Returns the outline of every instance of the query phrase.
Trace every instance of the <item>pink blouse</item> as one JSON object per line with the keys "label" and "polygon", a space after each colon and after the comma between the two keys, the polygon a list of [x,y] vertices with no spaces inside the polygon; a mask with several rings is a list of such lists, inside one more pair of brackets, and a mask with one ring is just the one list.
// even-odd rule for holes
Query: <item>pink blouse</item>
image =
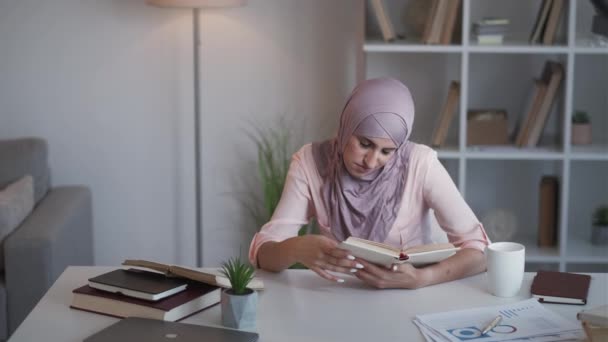
{"label": "pink blouse", "polygon": [[[471,248],[483,251],[489,240],[480,222],[462,197],[451,178],[437,157],[437,153],[428,146],[415,144],[410,154],[409,171],[400,208],[396,219],[384,243],[401,248],[405,248],[430,242],[430,228],[422,222],[432,208],[440,226],[447,235],[448,241],[462,248]],[[270,221],[264,225],[254,237],[250,245],[249,258],[253,265],[257,265],[257,254],[260,246],[269,240],[278,242],[296,236],[300,227],[308,223],[312,217],[316,217],[321,234],[335,240],[330,230],[328,215],[323,205],[321,194],[322,180],[315,165],[311,144],[307,144],[293,155],[280,201]]]}

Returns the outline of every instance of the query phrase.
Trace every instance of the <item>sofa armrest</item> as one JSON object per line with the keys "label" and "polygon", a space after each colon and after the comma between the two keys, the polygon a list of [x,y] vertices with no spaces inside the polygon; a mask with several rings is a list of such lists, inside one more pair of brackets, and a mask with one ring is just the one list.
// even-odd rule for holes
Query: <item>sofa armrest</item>
{"label": "sofa armrest", "polygon": [[92,232],[92,211],[91,194],[88,188],[80,186],[53,187],[16,230],[4,241],[5,261],[5,270],[8,306],[8,325],[9,335],[14,331],[68,265],[93,265]]}

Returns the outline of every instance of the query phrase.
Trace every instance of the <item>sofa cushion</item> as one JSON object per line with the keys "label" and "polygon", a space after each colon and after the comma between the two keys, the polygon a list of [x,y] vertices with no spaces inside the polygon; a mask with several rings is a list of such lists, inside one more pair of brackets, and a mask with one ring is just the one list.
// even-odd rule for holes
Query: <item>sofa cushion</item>
{"label": "sofa cushion", "polygon": [[4,240],[14,229],[18,227],[31,212],[34,206],[34,192],[33,179],[30,175],[26,175],[4,189],[0,190],[0,270],[4,270]]}
{"label": "sofa cushion", "polygon": [[34,192],[35,203],[38,203],[47,192],[50,185],[50,172],[47,159],[47,145],[44,139],[37,138],[19,138],[21,139],[0,140],[0,180],[0,189],[4,188],[9,184],[14,182],[28,174],[32,176],[34,180]]}

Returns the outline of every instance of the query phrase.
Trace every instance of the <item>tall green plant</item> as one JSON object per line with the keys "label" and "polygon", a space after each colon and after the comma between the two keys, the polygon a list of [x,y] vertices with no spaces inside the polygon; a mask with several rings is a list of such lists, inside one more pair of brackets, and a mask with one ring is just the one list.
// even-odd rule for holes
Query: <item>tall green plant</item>
{"label": "tall green plant", "polygon": [[[255,134],[250,135],[256,144],[257,150],[258,175],[262,192],[262,198],[253,197],[248,207],[256,222],[258,229],[270,220],[280,200],[284,186],[289,167],[292,151],[291,131],[287,126],[284,121],[281,121],[277,128],[268,128],[264,129],[256,128]],[[312,222],[301,227],[297,235],[301,236],[310,233],[317,233],[316,223]],[[291,268],[302,268],[302,265],[296,264]],[[263,203],[260,209],[259,203]]]}

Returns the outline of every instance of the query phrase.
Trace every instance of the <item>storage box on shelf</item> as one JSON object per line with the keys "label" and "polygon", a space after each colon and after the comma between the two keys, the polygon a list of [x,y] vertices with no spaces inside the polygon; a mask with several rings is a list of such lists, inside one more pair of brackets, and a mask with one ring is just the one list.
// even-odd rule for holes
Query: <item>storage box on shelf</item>
{"label": "storage box on shelf", "polygon": [[[413,141],[429,144],[442,107],[446,99],[451,80],[460,82],[460,99],[444,143],[437,149],[440,159],[477,215],[482,218],[493,208],[510,208],[517,216],[519,228],[513,239],[527,245],[527,267],[532,270],[546,267],[563,270],[579,267],[599,267],[608,263],[608,254],[577,235],[583,216],[579,216],[577,206],[590,205],[585,186],[578,183],[592,178],[598,183],[608,172],[605,166],[597,168],[598,163],[608,163],[608,103],[605,98],[608,81],[608,69],[608,47],[594,45],[582,39],[589,36],[593,7],[588,0],[564,0],[552,45],[528,43],[543,1],[462,0],[460,13],[462,26],[450,44],[422,44],[420,35],[429,16],[420,14],[419,2],[433,2],[424,0],[383,0],[397,33],[407,39],[385,42],[374,33],[374,21],[369,12],[369,6],[361,5],[361,23],[367,25],[366,36],[361,38],[358,78],[390,76],[403,80],[413,93],[417,111]],[[507,111],[509,131],[513,139],[517,123],[523,119],[526,102],[533,86],[533,79],[539,78],[546,60],[558,61],[563,67],[563,77],[537,146],[524,148],[512,146],[467,146],[467,112],[476,109],[499,109]],[[538,247],[539,181],[547,173],[559,178],[558,243],[556,247]],[[471,37],[471,24],[486,17],[508,18],[509,26],[502,45],[479,45]],[[570,145],[571,113],[577,109],[589,111],[593,125],[593,144],[588,146]],[[600,197],[607,201],[608,187],[602,184]],[[589,174],[584,177],[577,176],[588,169]]]}

